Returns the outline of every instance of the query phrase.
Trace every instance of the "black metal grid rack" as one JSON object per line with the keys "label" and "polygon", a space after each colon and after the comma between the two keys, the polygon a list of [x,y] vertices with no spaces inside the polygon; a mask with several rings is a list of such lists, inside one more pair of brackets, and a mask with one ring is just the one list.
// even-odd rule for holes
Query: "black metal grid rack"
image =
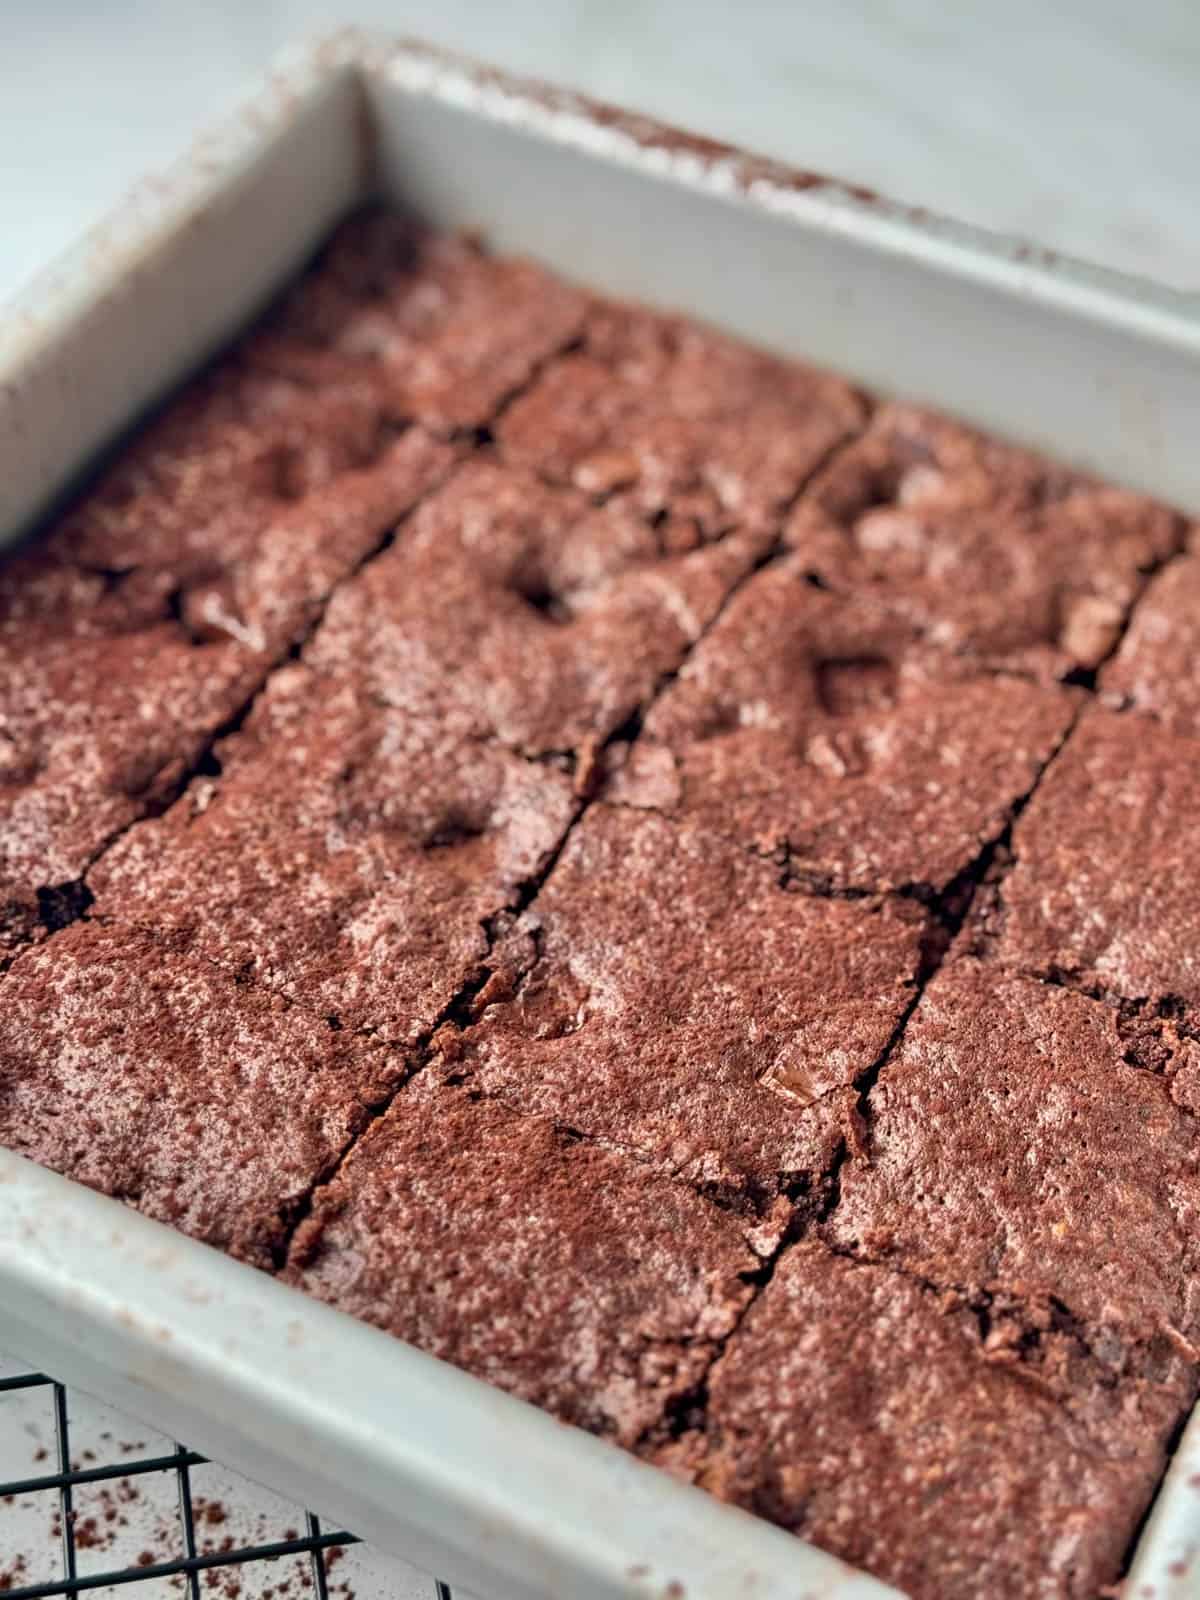
{"label": "black metal grid rack", "polygon": [[[202,1575],[290,1557],[309,1557],[312,1590],[315,1600],[329,1600],[327,1554],[360,1542],[347,1531],[324,1531],[316,1514],[305,1513],[304,1534],[263,1544],[242,1544],[213,1553],[199,1549],[190,1470],[208,1459],[178,1444],[172,1453],[126,1459],[92,1467],[73,1467],[67,1392],[63,1385],[43,1374],[31,1373],[0,1377],[0,1395],[20,1389],[45,1388],[51,1390],[56,1470],[39,1476],[0,1483],[0,1497],[57,1494],[62,1543],[62,1576],[21,1586],[0,1581],[3,1600],[48,1600],[133,1585],[156,1579],[176,1579],[186,1600],[204,1600],[201,1583]],[[77,1487],[163,1473],[175,1474],[183,1555],[177,1559],[127,1566],[108,1571],[82,1573],[79,1568],[73,1497]],[[450,1588],[439,1580],[431,1580],[431,1600],[452,1600]]]}

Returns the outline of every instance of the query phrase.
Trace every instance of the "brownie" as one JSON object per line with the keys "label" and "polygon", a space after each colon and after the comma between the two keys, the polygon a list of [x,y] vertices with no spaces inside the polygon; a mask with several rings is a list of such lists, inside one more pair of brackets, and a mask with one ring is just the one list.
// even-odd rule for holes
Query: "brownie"
{"label": "brownie", "polygon": [[562,1133],[545,1117],[524,1115],[437,1085],[421,1074],[400,1094],[388,1116],[371,1128],[297,1234],[286,1277],[310,1292],[575,1423],[629,1446],[660,1422],[667,1408],[695,1387],[750,1298],[757,1264],[731,1217],[643,1166]]}
{"label": "brownie", "polygon": [[1004,967],[1062,980],[1086,989],[1168,1010],[1183,1009],[1200,1027],[1200,945],[1197,940],[1196,904],[1200,888],[1200,740],[1177,737],[1147,719],[1097,710],[1086,713],[1014,830],[1016,866],[1003,882],[993,956]]}
{"label": "brownie", "polygon": [[1024,1600],[1028,1595],[1093,1600],[1119,1578],[1129,1543],[1165,1464],[1165,1446],[1192,1389],[1178,1361],[1113,1384],[1077,1338],[1047,1330],[1036,1343],[1015,1347],[998,1344],[969,1306],[880,1267],[844,1260],[808,1240],[789,1251],[710,1376],[703,1433],[690,1441],[691,1470],[707,1488],[782,1525],[903,1590],[913,1600]]}
{"label": "brownie", "polygon": [[1200,1343],[1200,1175],[1196,1117],[1175,1097],[1172,1061],[1153,1071],[1130,1062],[1118,1010],[1081,995],[966,960],[947,965],[928,987],[871,1094],[869,1159],[849,1161],[841,1171],[841,1200],[825,1227],[837,1246],[896,1265],[937,1285],[1015,1294],[1042,1307],[1060,1307],[1082,1325],[1097,1359],[1120,1374],[1144,1347],[1165,1339],[1194,1354]]}
{"label": "brownie", "polygon": [[331,1168],[365,1118],[365,1107],[384,1098],[401,1074],[403,1058],[363,1044],[255,988],[241,987],[206,961],[187,957],[152,935],[79,923],[20,954],[4,978],[0,1017],[0,1143],[259,1266],[269,1266],[286,1239],[290,1217],[316,1180]]}
{"label": "brownie", "polygon": [[1080,478],[1039,458],[912,407],[883,407],[863,434],[835,457],[803,496],[788,522],[785,536],[818,580],[839,591],[885,597],[931,644],[994,668],[1051,678],[1097,667],[1113,648],[1147,572],[1181,545],[1183,519],[1141,497]]}
{"label": "brownie", "polygon": [[241,730],[217,745],[218,776],[195,782],[169,812],[130,829],[89,874],[96,918],[173,931],[191,950],[339,1022],[403,1042],[416,1042],[480,968],[489,948],[487,926],[550,859],[575,810],[569,778],[550,766],[529,762],[493,744],[459,740],[437,722],[419,722],[375,703],[363,674],[324,678],[298,662],[274,674]]}
{"label": "brownie", "polygon": [[[196,429],[169,417],[159,429],[161,449],[144,451],[139,469],[120,469],[37,547],[18,552],[0,567],[0,947],[23,941],[45,925],[45,898],[77,880],[109,839],[173,792],[219,728],[237,715],[279,657],[312,624],[332,587],[374,549],[421,492],[449,468],[451,451],[414,428],[387,445],[371,465],[340,471],[310,491],[255,487],[238,470],[253,456],[254,427],[245,422],[211,424],[208,409],[185,401],[180,409]],[[227,437],[230,428],[246,437],[236,447]]]}
{"label": "brownie", "polygon": [[817,900],[781,888],[777,870],[717,838],[650,815],[597,804],[577,826],[527,917],[497,953],[496,975],[476,1026],[439,1034],[442,1070],[492,1094],[642,1157],[767,1220],[767,1235],[782,1219],[773,1207],[783,1196],[815,1202],[841,1141],[854,1135],[854,1083],[878,1059],[912,998],[925,928],[924,913],[913,903]]}
{"label": "brownie", "polygon": [[1116,707],[1125,707],[1154,717],[1174,733],[1200,740],[1200,553],[1170,562],[1149,586],[1114,657],[1101,674],[1100,687],[1104,699]]}
{"label": "brownie", "polygon": [[1066,733],[1078,705],[1072,694],[1009,677],[942,675],[902,618],[862,597],[835,595],[810,584],[803,561],[791,556],[764,569],[742,587],[650,712],[632,759],[612,784],[612,797],[688,819],[760,853],[777,855],[799,882],[821,889],[942,891],[998,835]]}
{"label": "brownie", "polygon": [[660,311],[609,303],[534,266],[378,213],[352,219],[261,323],[147,423],[47,530],[0,563],[0,1142],[126,1201],[804,1536],[922,1599],[1112,1594],[1200,1377],[1200,959],[1195,953],[1194,775],[1200,768],[1196,534],[1173,512],[908,405],[872,406],[845,383]]}
{"label": "brownie", "polygon": [[659,523],[665,542],[683,549],[734,526],[776,529],[782,512],[828,453],[862,425],[866,407],[849,386],[828,374],[773,357],[688,320],[642,308],[599,302],[592,306],[584,324],[581,349],[549,367],[501,416],[494,431],[506,458],[561,484],[628,506]]}
{"label": "brownie", "polygon": [[440,490],[425,499],[402,538],[336,594],[305,658],[316,670],[339,674],[353,664],[383,703],[412,714],[434,717],[464,737],[493,737],[532,756],[554,751],[587,757],[648,698],[694,643],[759,549],[753,537],[734,534],[710,546],[681,554],[665,554],[647,523],[614,507],[596,507],[578,491],[550,488],[529,474],[483,456],[464,464]]}
{"label": "brownie", "polygon": [[337,233],[316,264],[246,346],[245,359],[256,370],[283,376],[323,393],[329,386],[365,385],[390,420],[416,420],[440,432],[486,426],[507,398],[528,383],[543,363],[578,337],[583,325],[588,297],[538,265],[518,258],[489,256],[472,239],[431,234],[395,216],[378,212],[354,218]]}

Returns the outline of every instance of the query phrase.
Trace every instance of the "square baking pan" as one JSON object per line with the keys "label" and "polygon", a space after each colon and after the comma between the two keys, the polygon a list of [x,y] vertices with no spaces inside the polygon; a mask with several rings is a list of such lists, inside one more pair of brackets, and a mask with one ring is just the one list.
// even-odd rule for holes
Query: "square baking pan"
{"label": "square baking pan", "polygon": [[[1200,508],[1200,300],[1091,269],[537,85],[523,84],[425,48],[344,32],[293,58],[179,165],[146,185],[7,311],[0,329],[0,543],[30,526],[98,452],[251,317],[349,209],[379,193],[438,227],[480,229],[496,248],[524,252],[595,288],[687,312],[756,342],[836,369],[876,390],[911,397],[1192,511]],[[369,1541],[489,1600],[850,1600],[894,1592],[812,1547],[359,1322],[91,1191],[0,1150],[0,1345],[348,1526]],[[1200,1598],[1200,1422],[1193,1418],[1141,1539],[1126,1592],[1159,1600]]]}

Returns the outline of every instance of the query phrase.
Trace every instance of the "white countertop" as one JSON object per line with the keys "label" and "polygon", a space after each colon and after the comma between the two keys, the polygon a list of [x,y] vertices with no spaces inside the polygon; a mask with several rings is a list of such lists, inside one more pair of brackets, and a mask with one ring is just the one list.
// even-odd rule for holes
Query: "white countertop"
{"label": "white countertop", "polygon": [[1192,0],[976,0],[757,0],[737,8],[709,0],[511,0],[503,6],[480,0],[359,0],[345,7],[319,0],[216,0],[187,4],[147,0],[0,0],[0,301],[112,204],[137,176],[167,160],[286,44],[346,20],[429,37],[519,70],[532,72],[777,157],[867,184],[892,196],[1036,240],[1049,247],[1186,287],[1200,288],[1200,207],[1195,200],[1200,151],[1200,6]]}

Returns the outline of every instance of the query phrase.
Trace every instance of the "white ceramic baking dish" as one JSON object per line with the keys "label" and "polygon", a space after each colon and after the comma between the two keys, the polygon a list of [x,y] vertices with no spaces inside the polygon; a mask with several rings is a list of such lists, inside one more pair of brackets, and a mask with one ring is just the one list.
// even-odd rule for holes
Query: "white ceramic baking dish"
{"label": "white ceramic baking dish", "polygon": [[[179,166],[149,182],[0,320],[0,539],[17,535],[90,457],[252,314],[340,215],[377,189],[438,225],[480,227],[498,247],[527,252],[596,287],[688,311],[762,343],[824,363],[876,388],[920,399],[1195,511],[1200,502],[1200,302],[1080,266],[549,91],[467,66],[425,49],[347,33],[294,58]],[[370,1541],[490,1600],[801,1600],[848,1600],[891,1592],[826,1555],[357,1322],[75,1184],[0,1151],[0,1345],[337,1519]],[[1200,1426],[1193,1422],[1140,1544],[1128,1593],[1168,1600],[1200,1597]]]}

